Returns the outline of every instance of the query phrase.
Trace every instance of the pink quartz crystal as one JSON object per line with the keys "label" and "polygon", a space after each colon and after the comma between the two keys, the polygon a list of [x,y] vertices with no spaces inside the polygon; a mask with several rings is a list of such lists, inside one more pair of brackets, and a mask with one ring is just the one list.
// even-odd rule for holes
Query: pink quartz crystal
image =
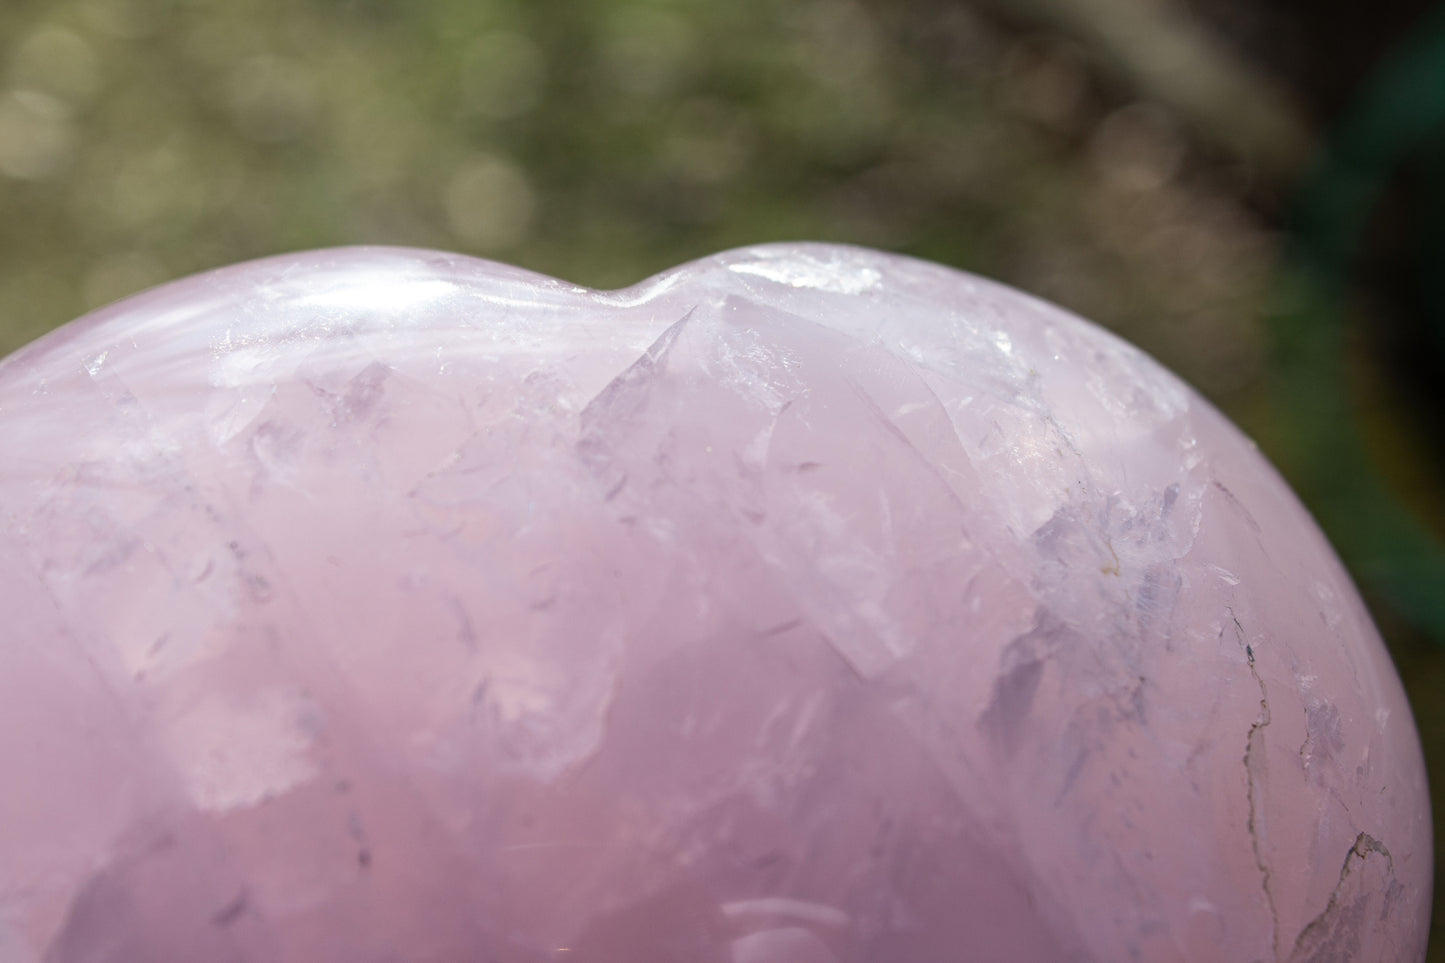
{"label": "pink quartz crystal", "polygon": [[1405,961],[1423,958],[1433,850],[1422,757],[1401,685],[1353,586],[1305,511],[1253,446],[1197,395],[1134,348],[1058,309],[978,278],[901,257],[831,246],[765,246],[709,257],[620,292],[598,292],[460,255],[388,249],[326,251],[244,264],[159,288],[81,319],[0,363],[0,956],[2,963],[471,963],[953,963],[957,961]]}

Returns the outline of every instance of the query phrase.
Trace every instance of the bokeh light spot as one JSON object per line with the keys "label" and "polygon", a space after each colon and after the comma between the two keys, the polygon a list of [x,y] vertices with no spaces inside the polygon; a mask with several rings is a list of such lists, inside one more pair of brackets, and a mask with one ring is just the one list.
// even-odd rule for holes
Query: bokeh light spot
{"label": "bokeh light spot", "polygon": [[515,245],[526,237],[531,226],[535,207],[534,191],[525,173],[513,162],[499,155],[482,154],[463,164],[452,175],[446,188],[444,202],[449,223],[459,238],[487,252],[500,251]]}

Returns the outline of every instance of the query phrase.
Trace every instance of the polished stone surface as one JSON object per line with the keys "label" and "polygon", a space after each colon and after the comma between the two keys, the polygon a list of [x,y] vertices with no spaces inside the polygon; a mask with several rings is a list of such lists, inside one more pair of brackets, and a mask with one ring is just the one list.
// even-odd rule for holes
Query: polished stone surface
{"label": "polished stone surface", "polygon": [[1433,858],[1423,762],[1403,690],[1358,595],[1310,518],[1252,445],[1178,379],[1104,331],[1017,292],[942,267],[857,249],[804,244],[735,250],[617,292],[597,292],[459,255],[389,249],[323,251],[245,264],[163,287],[87,316],[0,364],[0,963],[134,963],[140,961],[751,963],[936,963],[946,961],[1411,960],[1423,957]]}

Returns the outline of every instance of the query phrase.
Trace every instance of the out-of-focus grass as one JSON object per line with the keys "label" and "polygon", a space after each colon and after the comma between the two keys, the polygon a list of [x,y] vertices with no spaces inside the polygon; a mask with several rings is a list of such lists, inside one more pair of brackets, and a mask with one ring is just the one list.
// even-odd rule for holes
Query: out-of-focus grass
{"label": "out-of-focus grass", "polygon": [[595,286],[625,285],[681,260],[752,241],[802,238],[847,241],[918,254],[1009,280],[1122,330],[1220,399],[1245,390],[1261,376],[1257,305],[1272,245],[1216,172],[1195,162],[1167,114],[1098,90],[1077,53],[1045,38],[1010,36],[958,6],[943,14],[833,0],[778,4],[770,0],[609,2],[427,0],[403,5],[333,0],[100,0],[11,3],[0,16],[0,352],[113,297],[203,268],[291,249],[362,242],[434,246],[491,256]]}

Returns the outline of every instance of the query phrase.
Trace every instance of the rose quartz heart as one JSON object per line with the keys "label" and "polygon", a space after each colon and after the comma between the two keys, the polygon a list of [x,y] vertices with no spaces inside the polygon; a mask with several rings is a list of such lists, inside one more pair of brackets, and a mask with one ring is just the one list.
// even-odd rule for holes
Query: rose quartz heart
{"label": "rose quartz heart", "polygon": [[943,961],[1420,960],[1430,907],[1432,842],[1423,762],[1402,687],[1355,590],[1306,512],[1251,444],[1187,387],[1133,348],[1048,304],[950,269],[858,249],[803,244],[743,249],[684,266],[622,292],[598,292],[463,256],[390,249],[325,251],[246,264],[167,285],[72,323],[0,364],[0,961],[7,963],[198,961],[582,963],[939,963]]}

